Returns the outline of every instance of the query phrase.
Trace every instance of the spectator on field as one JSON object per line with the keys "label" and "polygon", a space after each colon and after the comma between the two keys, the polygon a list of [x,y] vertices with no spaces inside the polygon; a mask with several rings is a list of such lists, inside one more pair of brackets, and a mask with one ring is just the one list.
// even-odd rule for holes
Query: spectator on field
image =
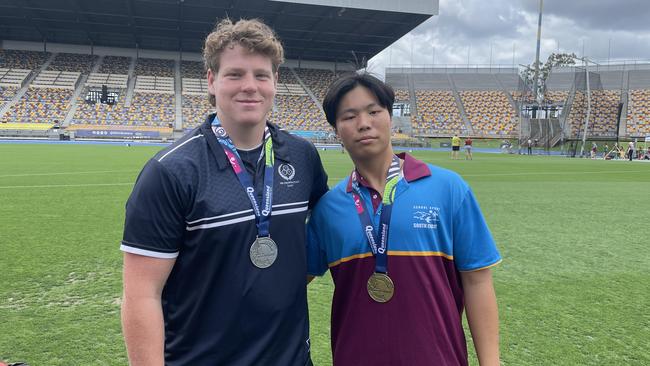
{"label": "spectator on field", "polygon": [[465,158],[467,160],[472,160],[472,146],[473,142],[470,136],[469,136],[464,140]]}
{"label": "spectator on field", "polygon": [[592,142],[591,153],[591,159],[596,159],[597,149],[598,147],[596,143],[594,142]]}
{"label": "spectator on field", "polygon": [[451,140],[452,154],[452,159],[457,161],[460,148],[461,139],[459,138],[458,134],[454,134]]}
{"label": "spectator on field", "polygon": [[226,18],[207,37],[203,48],[209,98],[216,112],[206,116],[203,123],[147,162],[139,176],[126,205],[125,227],[121,249],[124,253],[122,323],[130,365],[281,365],[298,366],[311,365],[305,274],[306,270],[305,222],[309,210],[325,192],[327,179],[317,151],[312,144],[281,130],[265,120],[273,106],[283,49],[274,32],[259,20],[240,20],[235,23]]}
{"label": "spectator on field", "polygon": [[528,155],[532,155],[532,147],[533,141],[529,138],[527,141],[527,153]]}
{"label": "spectator on field", "polygon": [[450,171],[422,162],[407,154],[395,155],[390,138],[391,119],[394,96],[392,88],[369,74],[352,74],[340,78],[331,85],[323,101],[326,117],[345,146],[354,165],[354,171],[323,197],[312,213],[308,226],[308,272],[310,276],[321,276],[329,270],[335,286],[331,309],[331,341],[334,366],[383,365],[397,366],[468,365],[468,357],[462,319],[465,310],[480,365],[499,365],[498,311],[490,267],[500,262],[501,258],[471,189],[460,176]]}
{"label": "spectator on field", "polygon": [[635,145],[633,141],[631,141],[628,143],[628,147],[626,153],[629,160],[630,161],[632,161],[634,158],[635,149]]}

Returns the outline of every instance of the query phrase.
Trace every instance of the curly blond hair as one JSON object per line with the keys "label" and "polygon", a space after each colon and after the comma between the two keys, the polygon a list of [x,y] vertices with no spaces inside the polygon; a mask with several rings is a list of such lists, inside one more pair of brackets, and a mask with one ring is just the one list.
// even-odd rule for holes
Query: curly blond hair
{"label": "curly blond hair", "polygon": [[[209,68],[213,73],[217,73],[219,69],[220,57],[226,47],[233,47],[239,45],[253,53],[269,57],[272,63],[273,72],[277,73],[279,67],[284,61],[284,52],[283,47],[279,39],[271,28],[258,19],[241,19],[234,23],[228,18],[220,21],[211,33],[206,37],[204,45],[203,54],[204,65],[206,72]],[[211,105],[216,106],[215,95],[209,94],[208,98]]]}

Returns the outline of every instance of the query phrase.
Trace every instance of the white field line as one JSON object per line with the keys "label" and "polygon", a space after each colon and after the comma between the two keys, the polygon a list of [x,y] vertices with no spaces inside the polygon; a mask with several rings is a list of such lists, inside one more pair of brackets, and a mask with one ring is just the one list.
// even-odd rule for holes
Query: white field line
{"label": "white field line", "polygon": [[88,187],[111,186],[126,186],[133,185],[135,182],[124,182],[122,183],[104,183],[78,184],[44,185],[26,185],[4,186],[0,186],[0,189],[9,189],[30,188],[55,188],[78,187]]}
{"label": "white field line", "polygon": [[12,174],[0,175],[0,178],[11,177],[19,177],[42,176],[47,176],[68,175],[91,174],[97,174],[120,173],[125,173],[138,172],[138,170],[107,170],[105,171],[89,171],[67,172],[63,172],[41,173],[34,173],[16,174]]}

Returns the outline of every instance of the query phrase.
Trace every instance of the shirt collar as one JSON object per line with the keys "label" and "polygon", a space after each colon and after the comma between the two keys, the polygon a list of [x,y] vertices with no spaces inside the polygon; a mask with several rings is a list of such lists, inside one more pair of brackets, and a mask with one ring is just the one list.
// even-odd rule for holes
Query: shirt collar
{"label": "shirt collar", "polygon": [[[205,136],[209,146],[217,162],[219,169],[225,169],[230,167],[230,164],[222,148],[212,130],[211,125],[216,113],[212,113],[207,116],[205,121],[201,126],[201,132]],[[280,132],[279,128],[274,124],[267,121],[267,125],[271,134],[275,158],[283,161],[290,162],[290,158],[289,147],[287,141],[286,134]]]}
{"label": "shirt collar", "polygon": [[[406,153],[400,153],[396,155],[404,161],[402,168],[403,177],[408,183],[431,175],[429,167],[423,162],[417,159]],[[352,174],[358,174],[359,179],[358,180],[360,184],[365,187],[368,187],[366,180],[360,175],[356,169],[355,169]],[[348,193],[352,191],[352,179],[348,179],[346,190]]]}

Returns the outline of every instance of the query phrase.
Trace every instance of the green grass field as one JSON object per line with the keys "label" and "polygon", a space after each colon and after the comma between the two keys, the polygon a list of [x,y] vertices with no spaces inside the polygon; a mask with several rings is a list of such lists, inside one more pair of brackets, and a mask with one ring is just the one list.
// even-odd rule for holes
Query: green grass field
{"label": "green grass field", "polygon": [[[650,164],[555,157],[477,154],[474,161],[450,161],[447,153],[414,152],[418,158],[459,172],[473,187],[505,261],[494,270],[501,322],[501,352],[504,365],[650,365]],[[160,148],[143,146],[0,144],[0,361],[28,361],[31,366],[76,365],[127,365],[119,321],[121,286],[121,254],[119,250],[124,214],[124,205],[139,169]],[[329,345],[329,316],[332,285],[328,275],[309,285],[313,357],[316,365],[331,365]],[[322,152],[331,185],[349,173],[351,166],[348,157],[340,152]],[[471,364],[478,364],[471,354]]]}

